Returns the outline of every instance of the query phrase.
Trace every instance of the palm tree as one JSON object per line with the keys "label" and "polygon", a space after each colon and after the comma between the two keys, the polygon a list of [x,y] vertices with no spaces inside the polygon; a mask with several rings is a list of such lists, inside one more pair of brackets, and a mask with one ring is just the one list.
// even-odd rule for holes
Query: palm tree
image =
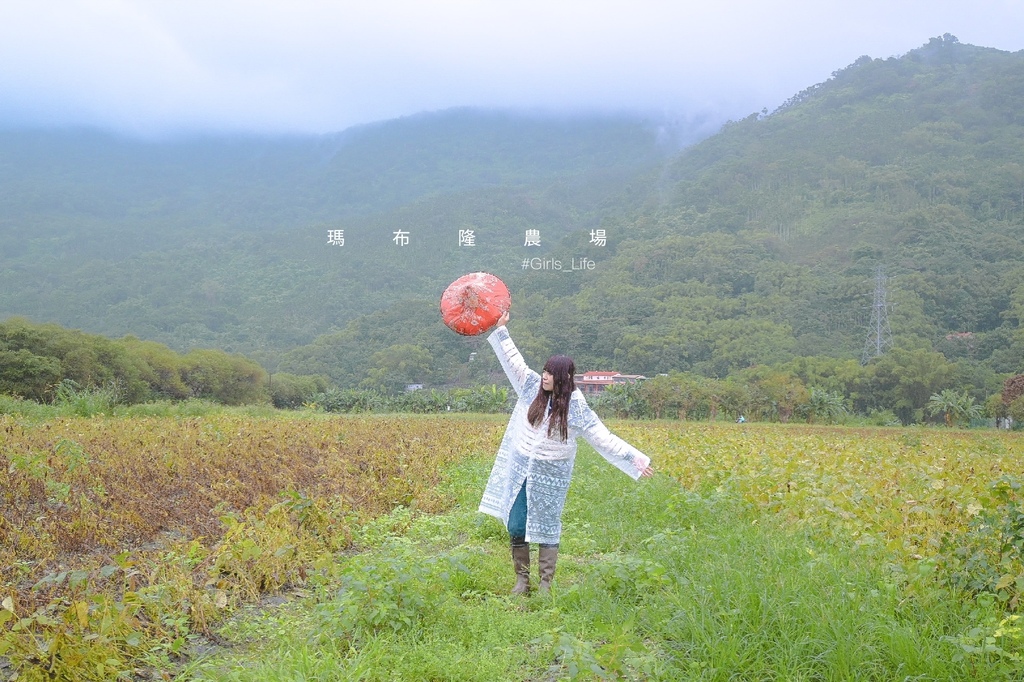
{"label": "palm tree", "polygon": [[808,401],[804,406],[809,422],[813,423],[819,419],[831,424],[847,412],[842,396],[837,392],[811,387]]}
{"label": "palm tree", "polygon": [[609,386],[591,402],[592,406],[610,409],[619,418],[640,418],[646,410],[647,405],[641,394],[639,384],[626,384],[616,384]]}
{"label": "palm tree", "polygon": [[981,407],[975,404],[974,398],[968,395],[967,392],[959,393],[951,389],[944,389],[943,391],[930,397],[926,407],[928,413],[932,415],[943,414],[946,426],[950,427],[963,421],[980,417],[982,413]]}

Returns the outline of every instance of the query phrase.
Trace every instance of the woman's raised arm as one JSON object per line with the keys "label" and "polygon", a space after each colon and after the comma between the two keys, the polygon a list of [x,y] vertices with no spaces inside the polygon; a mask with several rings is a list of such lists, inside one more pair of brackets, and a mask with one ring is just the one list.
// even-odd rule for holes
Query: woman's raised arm
{"label": "woman's raised arm", "polygon": [[488,341],[494,350],[517,396],[522,394],[525,384],[530,377],[536,377],[539,381],[539,375],[528,367],[511,338],[505,325],[509,318],[509,314],[506,310],[499,319],[494,329],[488,337]]}

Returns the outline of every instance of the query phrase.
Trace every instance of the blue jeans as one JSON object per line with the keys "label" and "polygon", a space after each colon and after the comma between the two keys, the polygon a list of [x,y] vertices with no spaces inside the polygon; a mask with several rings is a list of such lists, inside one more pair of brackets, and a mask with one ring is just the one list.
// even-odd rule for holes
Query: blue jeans
{"label": "blue jeans", "polygon": [[[512,546],[522,546],[527,544],[525,538],[526,533],[527,505],[526,483],[525,481],[517,496],[510,510],[508,523],[507,525],[511,540]],[[539,543],[539,546],[545,548],[558,548],[558,543],[551,544]]]}
{"label": "blue jeans", "polygon": [[507,525],[513,546],[525,544],[527,509],[526,481],[523,484],[511,508]]}

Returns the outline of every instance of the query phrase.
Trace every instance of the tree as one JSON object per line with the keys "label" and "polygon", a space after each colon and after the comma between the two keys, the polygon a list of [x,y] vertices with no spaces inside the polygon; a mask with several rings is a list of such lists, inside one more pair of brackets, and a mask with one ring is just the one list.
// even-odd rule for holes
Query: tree
{"label": "tree", "polygon": [[648,415],[649,407],[641,392],[639,384],[627,384],[610,385],[599,395],[592,400],[593,407],[598,410],[605,409],[610,410],[617,418],[637,418]]}
{"label": "tree", "polygon": [[189,388],[192,396],[216,401],[231,405],[264,403],[268,401],[266,372],[256,363],[240,355],[231,355],[222,351],[205,349],[192,351],[183,357],[183,381]]}
{"label": "tree", "polygon": [[653,412],[656,419],[661,419],[665,411],[673,402],[674,397],[678,400],[679,387],[678,383],[668,376],[658,376],[643,382],[640,391]]}
{"label": "tree", "polygon": [[946,426],[951,427],[961,422],[980,417],[982,413],[980,406],[975,404],[974,398],[968,395],[967,392],[959,393],[951,389],[945,389],[939,393],[931,395],[927,404],[927,412],[933,416],[943,413]]}
{"label": "tree", "polygon": [[948,387],[956,368],[939,353],[923,349],[908,350],[896,348],[867,366],[868,372],[867,390],[871,394],[866,408],[890,409],[906,424],[918,420],[929,400],[930,396]]}
{"label": "tree", "polygon": [[1024,395],[1016,399],[1009,405],[1007,410],[1010,417],[1018,424],[1024,424]]}
{"label": "tree", "polygon": [[747,412],[760,419],[773,417],[784,423],[788,422],[797,409],[808,401],[808,391],[802,381],[793,374],[765,367],[753,367],[740,374],[748,382],[750,393],[750,403],[747,407]]}
{"label": "tree", "polygon": [[719,410],[723,411],[729,419],[734,419],[748,411],[747,407],[750,403],[750,391],[747,385],[733,379],[717,380],[708,380],[710,407],[709,419],[717,419]]}
{"label": "tree", "polygon": [[834,391],[829,391],[815,387],[811,387],[807,403],[803,406],[803,410],[807,417],[809,423],[820,421],[830,424],[835,423],[837,419],[847,412],[842,395]]}
{"label": "tree", "polygon": [[429,351],[419,345],[411,344],[395,344],[375,353],[371,356],[371,366],[367,372],[367,377],[359,384],[364,388],[373,389],[392,394],[404,391],[407,385],[427,381],[432,375],[433,360]]}
{"label": "tree", "polygon": [[1009,416],[1009,405],[1003,401],[1002,396],[997,393],[989,396],[984,403],[984,409],[986,416],[997,419],[1003,419]]}
{"label": "tree", "polygon": [[301,376],[285,373],[277,373],[270,376],[269,382],[269,390],[272,402],[275,407],[281,409],[296,409],[307,403],[312,401],[313,396],[326,390],[328,385],[327,378],[320,376]]}
{"label": "tree", "polygon": [[121,339],[120,343],[128,352],[142,361],[142,378],[150,387],[151,397],[175,399],[183,399],[189,397],[189,388],[183,381],[184,368],[181,356],[162,344],[150,341],[143,341],[130,336]]}
{"label": "tree", "polygon": [[13,350],[0,350],[0,393],[10,394],[37,401],[45,401],[61,378],[61,367],[58,359],[36,355],[25,349]]}
{"label": "tree", "polygon": [[1018,374],[1005,380],[1001,396],[1002,401],[1007,405],[1009,405],[1022,395],[1024,395],[1024,374]]}

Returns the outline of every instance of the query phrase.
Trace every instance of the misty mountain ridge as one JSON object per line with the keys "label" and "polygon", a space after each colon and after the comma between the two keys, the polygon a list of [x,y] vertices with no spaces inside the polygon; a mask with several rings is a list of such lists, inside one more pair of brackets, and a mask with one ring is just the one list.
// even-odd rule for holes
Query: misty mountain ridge
{"label": "misty mountain ridge", "polygon": [[[979,376],[1022,370],[1020,316],[1024,308],[1024,168],[1024,55],[964,45],[947,35],[899,58],[859,60],[770,113],[754,114],[679,152],[673,145],[687,130],[667,133],[648,121],[626,118],[549,119],[465,110],[436,113],[313,138],[231,138],[142,144],[92,133],[0,132],[0,250],[3,266],[0,311],[116,336],[130,333],[181,349],[204,345],[253,354],[273,370],[326,374],[343,385],[359,382],[377,354],[397,344],[425,350],[433,370],[422,381],[446,381],[481,340],[458,338],[440,324],[435,304],[445,285],[464,271],[488,270],[505,279],[514,295],[518,337],[527,353],[569,352],[585,367],[651,374],[681,369],[721,377],[739,368],[807,356],[859,357],[864,340],[874,270],[881,265],[892,280],[892,327],[898,346],[935,349],[978,368]],[[522,268],[525,254],[566,263],[564,272]],[[574,273],[567,266],[577,256],[594,260],[594,270]],[[523,247],[527,228],[544,234],[541,248]],[[345,229],[345,246],[327,246],[328,229]],[[404,228],[414,237],[405,248],[390,243],[391,235]],[[479,237],[473,248],[457,246],[459,228]],[[606,246],[588,241],[592,230],[605,230]]]}

